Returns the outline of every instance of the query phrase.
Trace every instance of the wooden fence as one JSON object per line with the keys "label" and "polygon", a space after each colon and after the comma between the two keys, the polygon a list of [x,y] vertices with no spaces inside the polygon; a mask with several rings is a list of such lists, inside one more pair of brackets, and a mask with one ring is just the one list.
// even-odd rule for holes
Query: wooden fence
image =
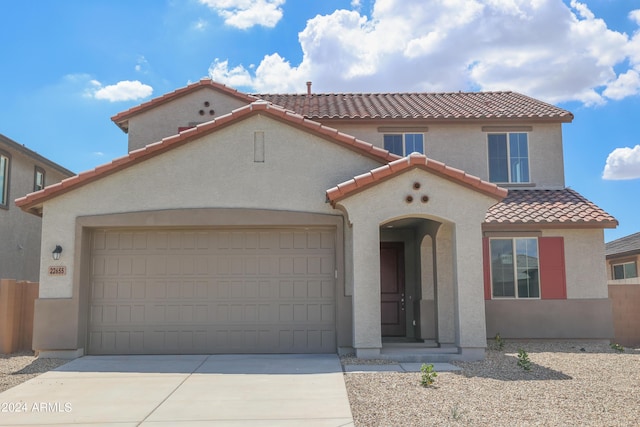
{"label": "wooden fence", "polygon": [[614,342],[629,347],[640,347],[640,284],[609,284],[608,288],[613,310],[613,319],[615,335]]}
{"label": "wooden fence", "polygon": [[8,279],[0,279],[0,354],[8,354],[23,351],[31,351],[32,347],[34,308],[34,301],[38,298],[39,290],[39,284],[35,282],[19,281]]}

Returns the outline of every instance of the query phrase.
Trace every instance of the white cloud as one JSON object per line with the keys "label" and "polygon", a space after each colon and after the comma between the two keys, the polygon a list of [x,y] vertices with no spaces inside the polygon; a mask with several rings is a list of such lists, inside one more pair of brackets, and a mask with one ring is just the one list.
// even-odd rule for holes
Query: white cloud
{"label": "white cloud", "polygon": [[231,69],[228,68],[228,60],[220,61],[217,57],[208,69],[209,76],[215,81],[224,83],[233,87],[237,87],[252,86],[252,79],[248,71],[241,65],[235,67]]}
{"label": "white cloud", "polygon": [[90,83],[92,87],[88,89],[87,94],[95,99],[106,100],[113,102],[135,100],[143,99],[151,95],[153,91],[152,87],[144,84],[139,81],[121,81],[113,85],[102,86],[100,82],[96,80],[92,80]]}
{"label": "white cloud", "polygon": [[280,6],[284,4],[286,0],[200,0],[200,3],[207,6],[214,11],[225,20],[225,24],[241,29],[247,29],[257,25],[272,28],[279,22],[283,15],[283,12]]}
{"label": "white cloud", "polygon": [[640,92],[640,74],[635,70],[630,70],[625,73],[620,75],[615,81],[609,84],[607,88],[603,91],[603,95],[610,99],[619,100],[636,94]]}
{"label": "white cloud", "polygon": [[135,71],[143,73],[147,74],[146,73],[148,72],[149,64],[145,57],[143,55],[139,55],[137,59],[135,67],[134,66]]}
{"label": "white cloud", "polygon": [[628,147],[614,149],[608,156],[603,173],[603,179],[610,180],[624,180],[640,178],[640,145],[636,145],[633,149]]}
{"label": "white cloud", "polygon": [[[631,36],[609,29],[605,21],[594,14],[585,3],[573,0],[567,5],[561,0],[431,0],[427,8],[423,0],[376,0],[370,17],[355,10],[337,10],[328,15],[319,15],[307,21],[307,26],[298,34],[303,56],[301,64],[291,64],[277,53],[266,55],[254,71],[219,60],[212,65],[211,78],[223,77],[222,82],[234,85],[231,81],[241,75],[243,84],[259,92],[275,91],[304,92],[305,81],[312,80],[317,91],[409,91],[514,90],[552,102],[576,100],[589,105],[636,94],[639,90],[637,78],[640,71],[640,30]],[[221,5],[238,4],[242,2],[200,0]],[[212,74],[222,62],[229,73]],[[640,11],[632,11],[628,17],[640,23]],[[277,73],[268,68],[277,65]]]}

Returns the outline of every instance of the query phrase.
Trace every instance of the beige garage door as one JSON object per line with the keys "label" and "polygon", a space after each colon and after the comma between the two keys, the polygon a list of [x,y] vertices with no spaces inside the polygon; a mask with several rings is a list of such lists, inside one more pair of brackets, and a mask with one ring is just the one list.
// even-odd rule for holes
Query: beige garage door
{"label": "beige garage door", "polygon": [[175,230],[96,230],[93,234],[88,353],[93,354],[183,354],[206,353],[302,353],[335,352],[335,232],[331,229],[307,229]]}

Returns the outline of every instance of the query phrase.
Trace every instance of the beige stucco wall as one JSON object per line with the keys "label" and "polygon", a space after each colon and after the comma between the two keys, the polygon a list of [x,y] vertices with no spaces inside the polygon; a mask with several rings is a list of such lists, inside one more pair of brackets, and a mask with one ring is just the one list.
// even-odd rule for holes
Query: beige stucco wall
{"label": "beige stucco wall", "polygon": [[613,323],[611,302],[608,297],[605,263],[593,260],[604,260],[604,237],[602,229],[543,229],[541,235],[546,237],[559,236],[564,238],[567,300],[519,299],[497,299],[484,302],[486,306],[487,338],[492,338],[497,333],[506,338],[575,339],[609,339],[613,337]]}
{"label": "beige stucco wall", "polygon": [[564,237],[567,292],[567,299],[583,299],[608,298],[605,262],[593,262],[597,260],[605,260],[604,229],[548,229],[542,231],[542,236],[560,236]]}
{"label": "beige stucco wall", "polygon": [[8,201],[8,209],[0,208],[0,278],[34,281],[38,281],[39,275],[41,227],[41,218],[24,212],[14,205],[14,200],[34,191],[34,175],[36,166],[45,170],[45,185],[51,185],[67,177],[57,170],[27,155],[4,144],[0,144],[0,149],[10,154],[10,185]]}
{"label": "beige stucco wall", "polygon": [[[444,316],[446,311],[450,311],[449,322],[455,326],[455,340],[458,347],[485,348],[484,300],[482,270],[481,225],[487,208],[495,203],[495,199],[479,193],[420,169],[413,169],[340,201],[340,205],[347,213],[353,228],[354,320],[354,348],[363,355],[373,355],[381,347],[379,254],[380,226],[392,220],[410,217],[419,217],[449,224],[451,228],[441,227],[438,232],[444,236],[439,243],[444,246],[445,239],[451,239],[452,270],[448,273],[438,265],[438,284],[449,280],[452,285],[449,307],[438,307],[439,316]],[[429,198],[428,203],[421,203],[421,197],[425,193]],[[414,200],[411,204],[405,201],[406,195],[412,195]],[[413,186],[418,181],[422,186],[416,191]]]}
{"label": "beige stucco wall", "polygon": [[[425,133],[425,154],[429,157],[442,162],[488,181],[488,161],[487,132],[482,132],[482,126],[490,124],[494,126],[517,126],[524,124],[516,122],[498,124],[490,123],[465,124],[447,123],[449,124],[423,122],[428,129]],[[538,188],[564,188],[564,171],[561,123],[551,124],[539,123],[529,124],[524,125],[533,127],[529,133],[530,180]],[[378,132],[379,123],[367,124],[345,124],[334,122],[326,123],[331,126],[383,148],[383,134],[392,132]],[[419,127],[421,124],[411,123],[410,127]],[[403,127],[397,124],[393,127]]]}
{"label": "beige stucco wall", "polygon": [[[204,87],[199,90],[178,98],[169,103],[162,104],[149,111],[138,114],[130,119],[128,135],[129,145],[129,151],[137,149],[158,141],[165,137],[177,134],[179,127],[185,127],[193,123],[202,123],[210,121],[214,118],[228,113],[247,104],[247,103],[210,88]],[[205,106],[204,102],[209,102],[209,106]],[[209,114],[211,110],[215,111],[213,115]],[[202,109],[204,115],[199,114]]]}
{"label": "beige stucco wall", "polygon": [[[49,257],[42,256],[41,276],[41,298],[70,298],[72,294],[72,279],[75,273],[73,264],[76,218],[80,216],[139,211],[217,207],[222,208],[248,208],[321,213],[336,215],[342,214],[325,202],[325,193],[327,189],[358,174],[379,166],[378,162],[342,147],[261,115],[255,115],[243,121],[129,168],[46,202],[44,206],[42,248],[53,248],[58,243],[65,249],[60,263],[67,264],[67,275],[63,277],[47,276],[47,266],[54,264]],[[265,135],[265,163],[254,163],[254,131],[262,131]]]}

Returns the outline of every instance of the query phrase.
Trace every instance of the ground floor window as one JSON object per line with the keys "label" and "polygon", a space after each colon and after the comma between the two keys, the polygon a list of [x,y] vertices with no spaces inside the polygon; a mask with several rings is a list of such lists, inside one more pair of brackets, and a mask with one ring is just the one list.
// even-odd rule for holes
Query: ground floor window
{"label": "ground floor window", "polygon": [[538,243],[537,238],[490,238],[491,278],[492,296],[498,298],[540,298],[539,266]]}
{"label": "ground floor window", "polygon": [[622,279],[633,278],[638,277],[637,271],[637,267],[635,262],[625,262],[627,263],[613,264],[613,278],[616,280]]}

